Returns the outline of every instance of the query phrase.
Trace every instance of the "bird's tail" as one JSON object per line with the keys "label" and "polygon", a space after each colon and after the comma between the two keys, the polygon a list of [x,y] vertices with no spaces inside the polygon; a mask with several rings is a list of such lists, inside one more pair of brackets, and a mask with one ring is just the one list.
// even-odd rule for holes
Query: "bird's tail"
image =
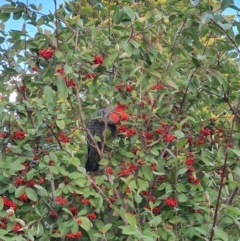
{"label": "bird's tail", "polygon": [[[100,158],[99,154],[96,148],[92,146],[89,145],[88,148],[88,158],[86,162],[86,166],[85,167],[87,172],[91,171],[94,172],[98,171]],[[98,143],[99,148],[101,151],[101,145],[102,144]]]}

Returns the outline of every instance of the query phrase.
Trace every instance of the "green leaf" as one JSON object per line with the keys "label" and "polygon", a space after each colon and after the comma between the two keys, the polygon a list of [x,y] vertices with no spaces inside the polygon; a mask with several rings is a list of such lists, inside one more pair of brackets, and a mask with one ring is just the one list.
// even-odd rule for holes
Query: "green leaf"
{"label": "green leaf", "polygon": [[72,212],[68,209],[66,208],[62,208],[63,211],[71,216],[73,216]]}
{"label": "green leaf", "polygon": [[128,213],[126,213],[125,216],[126,219],[129,224],[134,227],[137,225],[137,222],[135,218],[132,214]]}
{"label": "green leaf", "polygon": [[132,226],[119,226],[120,229],[122,229],[122,233],[128,235],[140,235],[141,234],[140,231],[139,231],[135,228]]}
{"label": "green leaf", "polygon": [[50,171],[54,174],[58,174],[59,173],[56,167],[54,166],[49,166]]}
{"label": "green leaf", "polygon": [[56,49],[55,54],[56,58],[62,58],[63,55],[61,51],[57,50]]}
{"label": "green leaf", "polygon": [[129,7],[124,7],[124,10],[130,18],[132,20],[136,19],[135,18],[135,12]]}
{"label": "green leaf", "polygon": [[57,115],[57,119],[60,119],[58,120],[63,119],[66,117],[66,116],[67,115],[61,113]]}
{"label": "green leaf", "polygon": [[86,231],[88,231],[92,226],[92,225],[89,219],[85,217],[80,217],[82,216],[78,217],[82,220],[82,222],[79,226],[85,230]]}
{"label": "green leaf", "polygon": [[74,166],[78,167],[80,165],[80,161],[77,157],[73,157],[71,160],[71,162]]}
{"label": "green leaf", "polygon": [[17,198],[21,196],[25,191],[26,187],[25,186],[21,186],[17,188],[15,192],[15,197]]}
{"label": "green leaf", "polygon": [[31,188],[26,188],[26,194],[29,199],[33,201],[37,201],[37,193]]}
{"label": "green leaf", "polygon": [[43,10],[42,9],[42,4],[40,3],[37,9],[39,11]]}
{"label": "green leaf", "polygon": [[187,140],[185,139],[181,139],[183,140],[178,141],[176,145],[177,148],[179,149],[187,144]]}
{"label": "green leaf", "polygon": [[179,169],[177,173],[179,175],[181,175],[187,172],[188,169],[186,168],[181,168],[183,169]]}
{"label": "green leaf", "polygon": [[58,127],[62,130],[65,129],[65,121],[63,120],[56,120],[56,123]]}
{"label": "green leaf", "polygon": [[199,60],[193,57],[192,56],[192,61],[196,67],[200,67],[201,64],[200,64]]}
{"label": "green leaf", "polygon": [[41,186],[40,186],[36,184],[34,186],[36,189],[36,191],[40,196],[45,197],[49,195],[46,189]]}
{"label": "green leaf", "polygon": [[232,152],[238,156],[240,156],[240,150],[238,149],[233,149],[229,148],[228,150]]}
{"label": "green leaf", "polygon": [[134,48],[132,44],[130,43],[125,43],[124,45],[124,49],[126,53],[127,53],[129,57],[132,56],[133,52],[134,52]]}
{"label": "green leaf", "polygon": [[0,197],[0,211],[3,209],[4,205],[4,203],[2,197]]}
{"label": "green leaf", "polygon": [[50,103],[54,101],[53,95],[54,97],[53,89],[49,86],[45,86],[44,89],[44,97],[46,101]]}
{"label": "green leaf", "polygon": [[66,75],[69,74],[73,73],[73,70],[71,66],[70,68],[70,66],[65,64],[64,67],[64,72]]}
{"label": "green leaf", "polygon": [[183,193],[180,193],[177,197],[178,201],[181,202],[187,202],[188,201],[188,197]]}
{"label": "green leaf", "polygon": [[151,181],[153,177],[153,174],[151,168],[149,166],[143,165],[142,167],[142,171],[145,178],[149,181]]}
{"label": "green leaf", "polygon": [[111,46],[111,41],[108,40],[110,39],[107,39],[103,42],[105,46]]}
{"label": "green leaf", "polygon": [[62,78],[58,78],[56,83],[57,87],[58,98],[61,99],[66,100],[68,96],[67,87],[65,83]]}
{"label": "green leaf", "polygon": [[151,151],[152,154],[156,156],[159,156],[159,151],[158,150],[153,148]]}
{"label": "green leaf", "polygon": [[106,224],[102,230],[99,231],[103,231],[101,232],[106,233],[109,229],[110,231],[110,228],[114,225],[111,223],[107,223],[109,224]]}
{"label": "green leaf", "polygon": [[161,79],[162,77],[160,73],[155,70],[149,69],[148,68],[147,73],[153,76],[154,77],[156,77]]}
{"label": "green leaf", "polygon": [[216,226],[215,228],[214,226],[214,234],[220,238],[221,239],[225,241],[228,241],[229,240],[228,235],[224,230]]}
{"label": "green leaf", "polygon": [[223,11],[226,9],[232,4],[232,0],[222,0],[221,5],[222,12]]}
{"label": "green leaf", "polygon": [[84,178],[83,174],[78,172],[73,172],[69,174],[69,176],[71,179],[75,179]]}

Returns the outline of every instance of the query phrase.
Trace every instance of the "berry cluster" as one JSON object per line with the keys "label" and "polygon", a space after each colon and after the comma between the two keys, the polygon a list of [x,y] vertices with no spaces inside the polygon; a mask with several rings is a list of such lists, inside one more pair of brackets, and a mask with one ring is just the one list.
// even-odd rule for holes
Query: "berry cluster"
{"label": "berry cluster", "polygon": [[50,214],[51,217],[53,218],[57,218],[58,216],[56,212],[55,211],[51,211]]}
{"label": "berry cluster", "polygon": [[164,141],[167,142],[171,142],[175,140],[176,140],[176,136],[170,134],[166,134],[168,135],[165,135]]}
{"label": "berry cluster", "polygon": [[57,73],[62,74],[60,75],[64,74],[64,69],[63,68],[59,68],[58,70],[57,68]]}
{"label": "berry cluster", "polygon": [[72,239],[78,238],[82,236],[82,235],[81,231],[77,231],[75,234],[71,233],[66,234],[66,237]]}
{"label": "berry cluster", "polygon": [[39,50],[38,52],[40,56],[47,60],[52,58],[53,54],[54,54],[54,50],[49,49],[45,49],[43,50]]}
{"label": "berry cluster", "polygon": [[153,138],[153,134],[150,132],[144,132],[142,135],[146,140],[151,141]]}
{"label": "berry cluster", "polygon": [[44,178],[40,176],[39,178],[39,182],[40,184],[44,184]]}
{"label": "berry cluster", "polygon": [[151,89],[152,90],[159,90],[164,88],[164,85],[162,84],[158,84],[154,85]]}
{"label": "berry cluster", "polygon": [[21,86],[19,86],[19,90],[20,92],[24,92],[26,89],[27,88],[23,85]]}
{"label": "berry cluster", "polygon": [[[154,207],[152,210],[153,213],[157,215],[158,214],[160,213],[160,208],[158,207]],[[151,210],[151,207],[149,205],[145,205],[144,207],[149,210]]]}
{"label": "berry cluster", "polygon": [[126,126],[119,126],[118,129],[118,133],[126,133],[128,137],[131,137],[136,134],[136,130],[134,129],[129,128]]}
{"label": "berry cluster", "polygon": [[82,204],[85,205],[89,204],[90,202],[90,200],[86,198],[83,198],[81,201]]}
{"label": "berry cluster", "polygon": [[108,166],[105,167],[105,172],[108,174],[113,175],[114,172],[112,168]]}
{"label": "berry cluster", "polygon": [[54,200],[61,205],[66,205],[67,203],[67,199],[60,197],[58,197]]}
{"label": "berry cluster", "polygon": [[65,81],[67,86],[70,87],[75,87],[76,85],[75,81],[73,79],[69,79],[71,80]]}
{"label": "berry cluster", "polygon": [[170,206],[171,207],[175,207],[177,204],[177,200],[176,200],[172,198],[169,198],[164,200],[166,205]]}
{"label": "berry cluster", "polygon": [[96,77],[97,75],[97,73],[93,72],[95,73],[85,73],[85,78],[88,79],[92,79]]}
{"label": "berry cluster", "polygon": [[4,138],[8,135],[7,134],[3,132],[1,133],[0,134],[0,138]]}
{"label": "berry cluster", "polygon": [[86,216],[91,220],[95,220],[97,218],[95,214],[93,213],[91,213]]}
{"label": "berry cluster", "polygon": [[16,140],[21,140],[25,138],[26,133],[23,131],[15,131],[13,134],[13,139]]}
{"label": "berry cluster", "polygon": [[204,136],[209,136],[214,134],[214,129],[210,128],[202,128],[200,131],[200,133]]}
{"label": "berry cluster", "polygon": [[11,200],[9,200],[4,196],[2,196],[3,202],[5,207],[6,206],[12,208],[15,210],[16,210],[18,206]]}
{"label": "berry cluster", "polygon": [[78,213],[78,209],[75,207],[70,207],[69,209],[72,214],[75,215]]}
{"label": "berry cluster", "polygon": [[33,68],[32,66],[32,71],[33,71],[37,72],[38,70],[38,69],[35,65]]}
{"label": "berry cluster", "polygon": [[196,178],[192,175],[191,174],[188,178],[189,182],[194,183],[192,184],[199,185],[200,184],[200,180]]}
{"label": "berry cluster", "polygon": [[108,200],[111,204],[114,204],[116,202],[116,198],[112,197],[109,197]]}
{"label": "berry cluster", "polygon": [[25,192],[18,198],[21,202],[28,202],[29,201],[28,197]]}
{"label": "berry cluster", "polygon": [[131,92],[132,92],[134,88],[135,87],[129,84],[118,84],[116,87],[116,89],[120,92],[124,91],[124,87],[125,89],[125,91],[130,93]]}
{"label": "berry cluster", "polygon": [[70,142],[70,138],[65,135],[64,133],[60,133],[58,137],[61,142],[65,143],[69,143]]}
{"label": "berry cluster", "polygon": [[104,58],[100,56],[95,56],[94,59],[94,64],[102,65],[104,60]]}
{"label": "berry cluster", "polygon": [[12,231],[14,232],[18,232],[22,227],[20,223],[15,223],[13,228]]}
{"label": "berry cluster", "polygon": [[0,226],[2,229],[6,229],[7,227],[7,226],[9,219],[6,217],[1,217],[0,220]]}

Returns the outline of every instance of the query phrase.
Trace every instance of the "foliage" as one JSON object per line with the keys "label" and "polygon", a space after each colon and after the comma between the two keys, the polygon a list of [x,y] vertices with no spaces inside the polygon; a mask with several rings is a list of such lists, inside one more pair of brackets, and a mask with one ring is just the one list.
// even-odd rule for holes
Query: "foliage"
{"label": "foliage", "polygon": [[[0,136],[1,154],[0,175],[0,239],[7,240],[79,240],[195,240],[237,240],[240,235],[239,220],[240,212],[238,192],[240,178],[239,153],[239,48],[239,38],[240,24],[238,20],[223,13],[226,8],[238,9],[231,0],[213,1],[180,1],[176,0],[156,1],[103,1],[99,7],[86,1],[81,6],[80,1],[72,0],[57,8],[55,12],[45,15],[41,13],[42,6],[28,5],[14,1],[0,7],[0,46],[2,72],[0,90],[2,94],[0,104],[0,118],[2,125]],[[86,123],[97,109],[118,103],[127,105],[131,119],[118,127],[119,136],[113,140],[106,131],[105,149],[102,154],[101,169],[98,173],[86,173],[84,166],[87,152],[86,139]],[[22,31],[12,30],[7,34],[3,29],[8,19],[25,20]],[[38,32],[32,37],[27,31],[27,25],[34,25]],[[13,102],[8,100],[13,91],[17,93],[17,100]]]}

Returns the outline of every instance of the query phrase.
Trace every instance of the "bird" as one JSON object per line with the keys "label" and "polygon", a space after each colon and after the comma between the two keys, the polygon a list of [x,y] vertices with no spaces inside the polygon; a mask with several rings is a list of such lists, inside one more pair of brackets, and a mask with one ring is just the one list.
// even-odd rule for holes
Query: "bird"
{"label": "bird", "polygon": [[98,110],[97,114],[97,118],[93,118],[92,116],[87,125],[88,132],[92,135],[87,134],[88,155],[85,167],[87,172],[91,172],[90,171],[94,172],[98,171],[99,167],[99,162],[101,158],[97,149],[95,145],[94,144],[93,137],[95,136],[99,137],[100,140],[94,142],[98,145],[99,150],[102,150],[103,134],[106,126],[110,129],[112,138],[116,137],[117,131],[117,126],[121,121],[125,121],[129,119],[129,115],[126,111],[127,109],[127,105],[123,105],[123,104],[118,103],[114,106]]}

